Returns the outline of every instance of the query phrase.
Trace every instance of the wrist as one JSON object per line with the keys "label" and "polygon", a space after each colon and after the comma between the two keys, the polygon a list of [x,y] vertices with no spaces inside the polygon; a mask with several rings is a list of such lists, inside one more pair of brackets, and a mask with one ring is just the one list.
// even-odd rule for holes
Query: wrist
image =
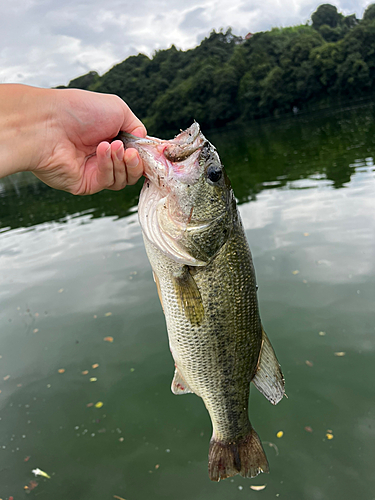
{"label": "wrist", "polygon": [[0,89],[0,177],[27,170],[35,170],[40,162],[45,148],[45,142],[48,137],[48,125],[52,122],[53,96],[51,89],[43,89],[17,84],[1,84]]}

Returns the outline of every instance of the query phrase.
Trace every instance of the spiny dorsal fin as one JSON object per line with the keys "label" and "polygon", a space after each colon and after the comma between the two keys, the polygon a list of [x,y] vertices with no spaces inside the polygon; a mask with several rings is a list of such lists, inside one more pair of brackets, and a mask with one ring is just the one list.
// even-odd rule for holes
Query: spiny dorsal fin
{"label": "spiny dorsal fin", "polygon": [[252,381],[257,389],[273,404],[275,405],[282,399],[285,394],[284,384],[285,384],[283,375],[278,361],[273,348],[264,330],[262,328],[262,345],[259,357],[257,371]]}
{"label": "spiny dorsal fin", "polygon": [[204,309],[200,292],[194,279],[191,275],[188,266],[183,266],[178,273],[174,273],[172,279],[179,307],[185,314],[187,318],[193,326],[197,326],[201,324],[204,316]]}
{"label": "spiny dorsal fin", "polygon": [[194,393],[193,392],[188,385],[176,367],[175,371],[174,376],[171,387],[172,392],[177,395],[190,393]]}

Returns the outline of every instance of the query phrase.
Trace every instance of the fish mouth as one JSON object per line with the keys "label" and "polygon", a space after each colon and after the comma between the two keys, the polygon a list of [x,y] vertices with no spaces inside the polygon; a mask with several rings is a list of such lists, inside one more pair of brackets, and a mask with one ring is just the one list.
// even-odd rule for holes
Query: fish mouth
{"label": "fish mouth", "polygon": [[152,182],[154,182],[161,186],[163,180],[175,179],[184,183],[195,183],[198,179],[198,174],[197,163],[199,159],[200,152],[206,140],[201,131],[198,123],[194,122],[191,126],[177,135],[174,139],[168,140],[164,140],[149,136],[143,138],[139,138],[130,134],[121,132],[116,139],[120,139],[124,143],[125,149],[130,148],[135,148],[138,152],[143,161],[144,167],[144,176]]}

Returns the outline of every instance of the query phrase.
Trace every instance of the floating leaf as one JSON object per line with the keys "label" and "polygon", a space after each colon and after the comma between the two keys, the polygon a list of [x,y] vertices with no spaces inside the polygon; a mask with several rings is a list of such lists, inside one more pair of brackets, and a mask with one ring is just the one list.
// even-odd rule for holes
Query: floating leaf
{"label": "floating leaf", "polygon": [[33,474],[34,472],[35,476],[42,476],[46,478],[50,478],[50,477],[47,473],[43,471],[38,468],[33,470],[32,471]]}
{"label": "floating leaf", "polygon": [[283,437],[284,434],[283,431],[278,431],[276,435],[277,438],[279,438]]}
{"label": "floating leaf", "polygon": [[95,404],[96,409],[97,408],[101,408],[104,404],[103,402],[99,401]]}
{"label": "floating leaf", "polygon": [[82,370],[82,375],[86,375],[90,372],[87,370],[83,371]]}
{"label": "floating leaf", "polygon": [[118,500],[126,500],[124,499],[123,498],[116,495],[115,495],[112,497]]}
{"label": "floating leaf", "polygon": [[87,407],[91,407],[95,404],[91,403],[86,404]]}
{"label": "floating leaf", "polygon": [[260,491],[265,489],[266,487],[266,485],[258,485],[260,486],[255,485],[251,485],[250,488],[255,491]]}
{"label": "floating leaf", "polygon": [[310,426],[306,426],[304,427],[305,431],[312,433],[313,431],[313,430]]}
{"label": "floating leaf", "polygon": [[308,360],[305,361],[305,362],[307,366],[312,367],[313,367],[313,362],[312,362]]}
{"label": "floating leaf", "polygon": [[334,438],[332,437],[334,437],[332,433],[327,432],[326,435],[327,439],[330,440]]}
{"label": "floating leaf", "polygon": [[35,480],[31,480],[27,486],[24,486],[24,490],[28,492],[32,491],[32,490],[38,486],[38,484]]}
{"label": "floating leaf", "polygon": [[96,363],[92,365],[92,368],[95,369],[99,367],[99,365],[100,364]]}
{"label": "floating leaf", "polygon": [[37,329],[36,327],[33,331],[33,333],[38,333],[39,331],[38,327]]}
{"label": "floating leaf", "polygon": [[112,315],[112,312],[107,312],[106,314],[105,312],[105,317],[108,317]]}
{"label": "floating leaf", "polygon": [[5,381],[9,380],[10,376],[11,375],[8,375],[4,377],[3,380]]}
{"label": "floating leaf", "polygon": [[346,353],[344,352],[335,352],[334,355],[338,357],[342,357],[345,356]]}
{"label": "floating leaf", "polygon": [[304,236],[309,236],[309,234],[310,233],[306,232],[305,231]]}
{"label": "floating leaf", "polygon": [[295,275],[299,274],[300,271],[299,270],[295,270],[291,272],[293,273],[291,274]]}
{"label": "floating leaf", "polygon": [[111,342],[111,344],[114,340],[113,337],[109,336],[107,338],[106,336],[103,340],[107,342]]}
{"label": "floating leaf", "polygon": [[91,377],[90,380],[90,382],[96,382],[97,380],[97,378],[95,377]]}
{"label": "floating leaf", "polygon": [[61,293],[65,290],[62,288],[58,290],[58,293]]}
{"label": "floating leaf", "polygon": [[61,368],[59,370],[58,368],[58,373],[63,374],[65,371],[65,369]]}

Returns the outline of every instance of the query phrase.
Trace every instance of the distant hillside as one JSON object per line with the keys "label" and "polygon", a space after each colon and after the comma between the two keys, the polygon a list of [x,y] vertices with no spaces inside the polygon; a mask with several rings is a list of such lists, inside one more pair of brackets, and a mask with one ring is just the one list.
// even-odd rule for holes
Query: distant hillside
{"label": "distant hillside", "polygon": [[226,32],[213,32],[194,49],[182,51],[173,46],[166,50],[157,51],[151,59],[142,54],[128,58],[100,77],[95,71],[70,81],[68,87],[116,94],[123,98],[137,115],[144,121],[150,133],[154,134],[177,130],[189,126],[194,118],[205,128],[219,127],[229,122],[272,116],[305,110],[314,106],[335,104],[341,99],[353,99],[368,95],[375,91],[375,3],[366,8],[363,19],[358,20],[355,15],[343,16],[331,4],[323,4],[316,10],[307,24],[248,35],[245,39],[234,35],[230,29]]}

